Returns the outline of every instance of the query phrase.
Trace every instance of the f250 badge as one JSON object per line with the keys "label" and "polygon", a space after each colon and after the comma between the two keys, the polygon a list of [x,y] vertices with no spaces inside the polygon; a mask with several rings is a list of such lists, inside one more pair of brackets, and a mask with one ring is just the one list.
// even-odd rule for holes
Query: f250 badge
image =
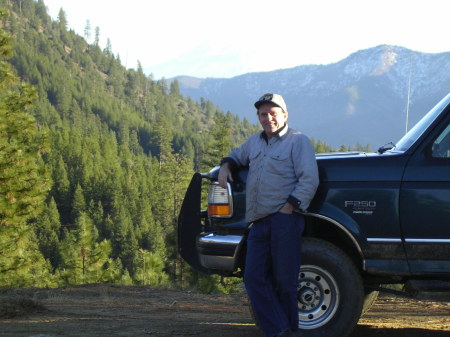
{"label": "f250 badge", "polygon": [[351,208],[353,214],[370,215],[372,215],[376,208],[376,201],[353,201],[348,200],[344,201],[345,208]]}

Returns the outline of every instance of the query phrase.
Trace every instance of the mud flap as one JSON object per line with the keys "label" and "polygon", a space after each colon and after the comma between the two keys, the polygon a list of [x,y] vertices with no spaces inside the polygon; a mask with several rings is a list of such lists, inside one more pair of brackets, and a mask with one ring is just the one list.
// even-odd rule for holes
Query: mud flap
{"label": "mud flap", "polygon": [[199,261],[196,245],[196,241],[197,235],[201,233],[201,185],[202,177],[200,173],[195,173],[186,192],[178,219],[178,251],[180,255],[190,266],[199,271],[210,274],[210,271],[202,266]]}

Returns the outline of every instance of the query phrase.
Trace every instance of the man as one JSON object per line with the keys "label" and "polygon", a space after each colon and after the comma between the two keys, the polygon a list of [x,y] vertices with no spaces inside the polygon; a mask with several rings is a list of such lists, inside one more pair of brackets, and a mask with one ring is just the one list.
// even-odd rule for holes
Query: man
{"label": "man", "polygon": [[314,195],[318,185],[318,173],[314,150],[308,138],[301,133],[288,127],[287,123],[288,113],[284,99],[279,94],[265,94],[254,104],[263,131],[253,135],[243,144],[222,160],[218,178],[220,186],[226,187],[227,180],[232,181],[232,170],[242,166],[249,166],[246,193],[246,222],[252,223],[247,242],[247,252],[244,281],[257,321],[266,336],[300,336],[298,329],[298,309],[296,296],[300,266],[301,238],[304,227],[304,216],[300,213],[306,211]]}

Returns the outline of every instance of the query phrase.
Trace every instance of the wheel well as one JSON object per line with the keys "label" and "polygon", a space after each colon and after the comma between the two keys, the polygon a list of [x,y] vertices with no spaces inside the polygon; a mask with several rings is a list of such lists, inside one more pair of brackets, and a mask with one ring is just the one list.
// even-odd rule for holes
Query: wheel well
{"label": "wheel well", "polygon": [[307,215],[306,218],[304,236],[318,238],[329,242],[340,248],[343,251],[350,257],[358,269],[363,270],[364,265],[362,253],[353,239],[342,229],[337,225],[326,219],[317,217],[312,215]]}

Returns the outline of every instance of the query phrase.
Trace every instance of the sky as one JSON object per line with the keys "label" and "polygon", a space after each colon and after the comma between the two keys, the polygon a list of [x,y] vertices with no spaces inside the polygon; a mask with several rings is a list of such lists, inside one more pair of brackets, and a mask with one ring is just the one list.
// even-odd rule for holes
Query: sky
{"label": "sky", "polygon": [[200,77],[232,77],[246,73],[269,71],[309,64],[327,64],[340,61],[356,51],[373,47],[383,44],[396,45],[427,53],[436,53],[450,51],[448,32],[448,0],[265,0],[48,0],[44,1],[52,18],[56,19],[62,7],[68,20],[68,26],[83,37],[88,19],[92,30],[89,42],[93,42],[95,27],[100,28],[100,44],[103,48],[109,38],[114,54],[119,54],[122,62],[127,68],[136,68],[139,61],[147,75],[152,75],[154,79],[167,78],[182,75]]}

